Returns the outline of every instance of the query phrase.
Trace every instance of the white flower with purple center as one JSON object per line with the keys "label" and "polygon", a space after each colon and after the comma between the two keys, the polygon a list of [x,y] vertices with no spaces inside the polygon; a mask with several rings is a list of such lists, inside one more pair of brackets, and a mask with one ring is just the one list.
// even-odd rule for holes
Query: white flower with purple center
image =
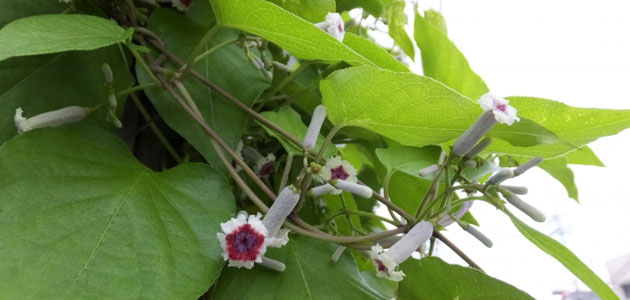
{"label": "white flower with purple center", "polygon": [[180,11],[186,11],[192,4],[194,0],[172,0],[172,6],[179,10]]}
{"label": "white flower with purple center", "polygon": [[517,123],[520,119],[517,115],[517,110],[513,107],[509,105],[509,101],[503,98],[496,96],[491,93],[486,94],[482,95],[478,102],[485,111],[491,110],[493,112],[495,120],[499,123],[511,125],[516,121]]}
{"label": "white flower with purple center", "polygon": [[220,224],[223,232],[216,233],[223,250],[222,254],[225,260],[229,261],[228,266],[235,267],[244,267],[251,270],[255,262],[262,263],[262,258],[267,249],[267,246],[272,242],[267,237],[267,230],[260,219],[261,217],[260,213],[248,216],[246,212],[239,212],[238,216]]}
{"label": "white flower with purple center", "polygon": [[314,25],[326,32],[332,36],[340,42],[343,42],[345,32],[343,20],[339,13],[328,13],[325,22],[317,23]]}
{"label": "white flower with purple center", "polygon": [[274,172],[276,158],[274,154],[270,153],[266,156],[267,157],[261,158],[256,162],[255,171],[257,173],[261,176],[265,177],[270,175]]}
{"label": "white flower with purple center", "polygon": [[[319,174],[320,177],[323,181],[328,182],[332,180],[343,180],[348,182],[357,183],[357,171],[348,161],[342,160],[339,156],[335,156],[328,159],[326,163]],[[340,189],[336,189],[332,194],[339,194],[342,192]]]}
{"label": "white flower with purple center", "polygon": [[378,244],[372,247],[371,252],[371,259],[377,271],[377,276],[394,281],[401,281],[405,275],[402,271],[397,271],[396,268],[402,263],[410,257],[412,253],[422,246],[432,235],[434,226],[431,222],[423,221],[418,223],[397,242],[387,250],[385,250]]}

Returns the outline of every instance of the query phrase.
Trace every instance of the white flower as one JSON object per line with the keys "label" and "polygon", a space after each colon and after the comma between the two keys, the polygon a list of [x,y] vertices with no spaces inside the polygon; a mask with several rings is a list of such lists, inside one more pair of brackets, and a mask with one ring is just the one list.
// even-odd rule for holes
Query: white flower
{"label": "white flower", "polygon": [[287,244],[289,229],[281,229],[281,228],[285,220],[293,210],[299,201],[300,193],[294,190],[295,189],[291,186],[284,188],[279,194],[262,221],[263,225],[267,230],[267,235],[270,239],[269,247],[281,247]]}
{"label": "white flower", "polygon": [[274,154],[270,153],[265,157],[261,157],[256,163],[254,170],[257,173],[261,176],[268,176],[272,174],[274,170],[276,158]]}
{"label": "white flower", "polygon": [[397,265],[387,254],[382,247],[378,244],[377,244],[371,248],[371,255],[372,261],[377,271],[377,276],[383,278],[389,279],[393,281],[401,281],[405,276],[404,272],[400,271],[396,271]]}
{"label": "white flower", "polygon": [[340,42],[343,42],[345,32],[343,19],[341,18],[340,14],[336,13],[328,13],[326,17],[326,21],[314,25],[323,30],[332,36]]}
{"label": "white flower", "polygon": [[185,11],[190,7],[194,0],[172,0],[172,6],[179,10],[180,11]]}
{"label": "white flower", "polygon": [[493,110],[494,117],[496,121],[503,124],[512,125],[516,121],[520,121],[520,119],[517,115],[517,110],[513,107],[509,105],[509,101],[503,98],[495,96],[491,92],[486,94],[482,95],[478,102],[485,111]]}
{"label": "white flower", "polygon": [[322,125],[326,118],[326,109],[324,105],[318,105],[314,110],[308,129],[303,142],[303,146],[308,150],[313,150],[316,145]]}
{"label": "white flower", "polygon": [[[326,163],[323,167],[321,171],[320,176],[324,181],[328,181],[338,179],[344,180],[350,182],[357,183],[357,171],[348,161],[342,160],[339,156],[335,156],[328,159]],[[338,190],[334,194],[339,194],[342,192]]]}
{"label": "white flower", "polygon": [[403,279],[404,275],[403,271],[396,271],[397,266],[402,263],[410,257],[412,253],[425,243],[431,236],[433,232],[433,224],[426,221],[422,221],[414,226],[410,231],[405,234],[402,238],[386,251],[378,244],[372,247],[371,252],[372,261],[377,271],[377,276],[380,277],[387,278],[394,281],[399,281]]}
{"label": "white flower", "polygon": [[79,121],[83,119],[87,115],[88,111],[86,108],[75,106],[70,106],[60,109],[47,112],[28,118],[23,117],[23,111],[21,107],[17,108],[14,116],[14,120],[18,133],[20,134],[33,129],[47,127],[56,127],[62,125]]}
{"label": "white flower", "polygon": [[217,236],[222,247],[224,260],[229,261],[228,266],[235,267],[243,267],[250,269],[254,266],[254,262],[261,263],[264,254],[271,240],[267,238],[267,230],[260,219],[261,217],[260,213],[248,216],[246,212],[240,212],[237,216],[224,223],[220,223],[223,233],[219,232]]}

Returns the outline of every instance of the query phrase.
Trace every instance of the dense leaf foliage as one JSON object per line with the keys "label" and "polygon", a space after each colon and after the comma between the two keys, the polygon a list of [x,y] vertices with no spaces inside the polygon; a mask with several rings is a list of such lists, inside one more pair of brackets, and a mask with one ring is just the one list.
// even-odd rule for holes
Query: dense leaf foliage
{"label": "dense leaf foliage", "polygon": [[[440,232],[458,225],[488,246],[492,243],[469,210],[474,201],[484,201],[506,214],[524,237],[565,266],[603,299],[617,299],[612,290],[569,250],[512,215],[509,209],[518,208],[538,222],[545,216],[518,196],[528,193],[526,188],[501,184],[537,165],[560,182],[576,201],[579,195],[570,164],[604,166],[587,144],[630,128],[630,110],[577,108],[539,97],[495,97],[448,35],[446,20],[435,10],[406,14],[412,4],[401,0],[246,0],[142,1],[122,0],[20,1],[8,0],[0,2],[0,295],[1,299],[533,299],[526,293],[487,274]],[[443,243],[457,252],[470,267],[451,265],[433,256],[434,243]],[[395,47],[385,47],[368,32],[386,27]],[[422,74],[411,73],[408,64],[421,56]],[[377,206],[387,207],[388,213],[376,213]],[[410,256],[419,251],[421,261]]]}

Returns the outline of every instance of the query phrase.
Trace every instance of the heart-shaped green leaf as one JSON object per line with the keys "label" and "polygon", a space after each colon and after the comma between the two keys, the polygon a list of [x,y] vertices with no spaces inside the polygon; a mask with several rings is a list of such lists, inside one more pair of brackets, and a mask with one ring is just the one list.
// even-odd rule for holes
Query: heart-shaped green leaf
{"label": "heart-shaped green leaf", "polygon": [[161,173],[151,171],[136,160],[123,142],[110,133],[92,128],[50,128],[33,130],[6,142],[0,149],[0,231],[0,289],[4,298],[11,299],[195,299],[205,291],[218,276],[224,264],[216,234],[220,229],[219,224],[233,216],[235,207],[231,189],[225,178],[205,164],[185,164]]}

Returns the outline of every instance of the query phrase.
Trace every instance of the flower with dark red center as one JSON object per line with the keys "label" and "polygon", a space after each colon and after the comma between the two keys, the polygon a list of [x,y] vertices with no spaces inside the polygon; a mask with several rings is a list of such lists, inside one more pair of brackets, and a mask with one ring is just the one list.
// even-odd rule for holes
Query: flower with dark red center
{"label": "flower with dark red center", "polygon": [[[357,179],[356,177],[357,173],[356,169],[348,162],[344,160],[337,156],[328,159],[326,163],[322,169],[319,175],[322,179],[326,182],[333,180],[343,180],[349,182],[356,183]],[[342,193],[338,189],[335,193],[336,194]]]}
{"label": "flower with dark red center", "polygon": [[415,251],[429,239],[433,232],[433,224],[429,222],[423,221],[416,225],[396,243],[386,251],[378,244],[372,247],[371,252],[371,259],[377,271],[377,276],[395,281],[401,281],[405,275],[402,271],[396,271],[397,267],[411,256],[411,254]]}
{"label": "flower with dark red center", "polygon": [[513,107],[509,105],[509,101],[503,98],[496,96],[491,93],[486,94],[482,95],[478,102],[485,111],[491,110],[493,112],[495,120],[500,123],[511,125],[516,121],[520,121],[520,119],[517,115],[517,110]]}
{"label": "flower with dark red center", "polygon": [[180,11],[184,11],[188,9],[192,4],[195,1],[193,0],[172,0],[172,5]]}
{"label": "flower with dark red center", "polygon": [[267,230],[260,219],[261,217],[260,212],[256,215],[248,215],[244,212],[240,212],[237,217],[233,218],[226,222],[221,224],[222,232],[217,233],[217,237],[220,241],[223,252],[222,254],[225,260],[229,261],[228,266],[239,267],[244,267],[250,269],[254,266],[254,262],[261,263],[264,254],[271,240],[267,238]]}
{"label": "flower with dark red center", "polygon": [[336,13],[328,13],[326,17],[326,21],[314,25],[323,30],[332,36],[340,42],[343,42],[345,32],[343,19],[341,18],[340,14]]}
{"label": "flower with dark red center", "polygon": [[270,153],[265,157],[263,157],[259,158],[254,169],[259,175],[264,177],[272,174],[274,170],[276,158],[274,154]]}

